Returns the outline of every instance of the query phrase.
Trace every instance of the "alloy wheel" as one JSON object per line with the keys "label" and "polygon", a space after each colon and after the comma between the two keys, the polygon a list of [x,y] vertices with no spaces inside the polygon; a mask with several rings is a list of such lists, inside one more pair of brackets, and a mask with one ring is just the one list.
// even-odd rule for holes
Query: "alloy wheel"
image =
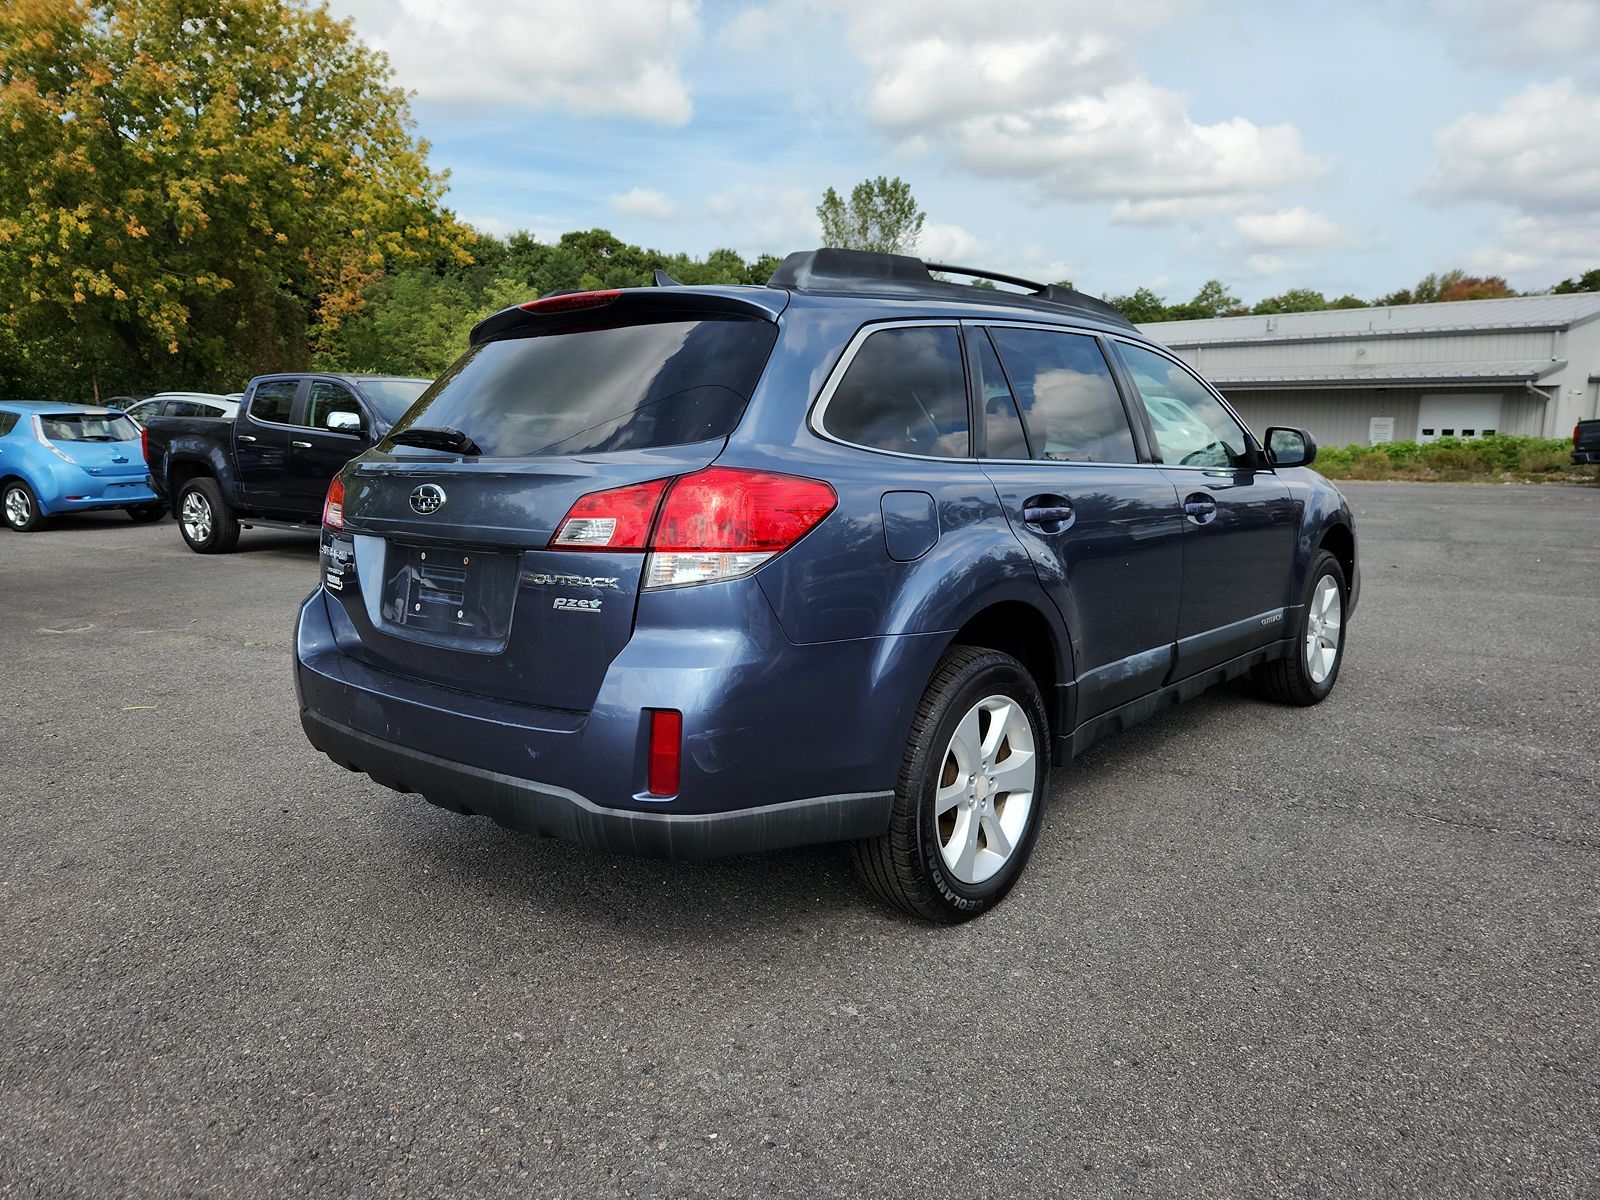
{"label": "alloy wheel", "polygon": [[1340,648],[1340,634],[1342,622],[1342,598],[1338,582],[1330,575],[1324,575],[1318,582],[1312,594],[1308,615],[1304,652],[1308,672],[1313,682],[1319,685],[1328,679],[1336,663]]}
{"label": "alloy wheel", "polygon": [[193,543],[203,543],[210,538],[213,527],[213,516],[210,504],[204,495],[196,490],[186,494],[183,499],[180,512],[180,522],[185,533]]}
{"label": "alloy wheel", "polygon": [[1036,751],[1033,727],[1022,703],[1003,695],[992,695],[977,702],[957,725],[941,765],[934,800],[935,831],[944,865],[958,881],[970,885],[982,883],[1004,867],[1026,830],[1035,799]]}
{"label": "alloy wheel", "polygon": [[4,509],[8,522],[18,528],[25,527],[32,518],[32,504],[28,494],[22,487],[14,486],[6,491],[4,499]]}

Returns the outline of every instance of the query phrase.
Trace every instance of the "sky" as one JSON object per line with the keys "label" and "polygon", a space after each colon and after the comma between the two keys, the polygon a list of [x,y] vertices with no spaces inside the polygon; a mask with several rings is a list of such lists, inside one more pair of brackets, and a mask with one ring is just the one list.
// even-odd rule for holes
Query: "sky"
{"label": "sky", "polygon": [[1262,0],[360,0],[329,0],[367,42],[387,53],[436,168],[450,171],[449,203],[464,220],[493,233],[607,228],[630,243],[698,255],[728,245],[747,257],[816,246],[820,194],[882,174],[906,179],[927,216],[921,255],[1116,295],[1147,285],[1169,299],[1187,299],[1205,279],[1220,278],[1248,303],[1294,286],[1371,298],[1456,266],[1534,290],[1600,265],[1600,0],[1353,0],[1321,5]]}

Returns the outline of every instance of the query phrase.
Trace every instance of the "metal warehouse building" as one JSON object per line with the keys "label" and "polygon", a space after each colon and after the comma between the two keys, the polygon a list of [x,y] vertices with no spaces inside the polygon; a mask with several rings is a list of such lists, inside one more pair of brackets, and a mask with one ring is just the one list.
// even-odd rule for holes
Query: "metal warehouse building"
{"label": "metal warehouse building", "polygon": [[1565,438],[1579,419],[1600,416],[1600,292],[1146,324],[1141,329],[1170,347],[1217,386],[1256,431],[1273,424],[1304,427],[1325,446],[1409,439],[1429,441],[1445,436],[1474,437],[1493,432]]}

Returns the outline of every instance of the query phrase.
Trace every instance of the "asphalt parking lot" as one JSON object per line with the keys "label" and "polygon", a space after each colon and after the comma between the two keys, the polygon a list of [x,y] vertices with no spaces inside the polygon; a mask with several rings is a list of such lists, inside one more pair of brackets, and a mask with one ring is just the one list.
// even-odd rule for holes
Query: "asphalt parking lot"
{"label": "asphalt parking lot", "polygon": [[314,541],[247,531],[238,555],[204,560],[185,549],[172,522],[138,528],[116,513],[0,540],[0,1196],[508,1195],[821,1196],[1336,1193],[1594,1195],[1600,1173],[1600,651],[1600,489],[1365,484],[1346,488],[1359,519],[1365,587],[1339,689],[1317,710],[1277,709],[1234,685],[1104,743],[1059,776],[1032,866],[1003,907],[960,929],[926,928],[873,907],[833,848],[695,865],[629,860],[513,834],[353,777],[309,750],[296,723],[288,642],[295,606],[316,580]]}

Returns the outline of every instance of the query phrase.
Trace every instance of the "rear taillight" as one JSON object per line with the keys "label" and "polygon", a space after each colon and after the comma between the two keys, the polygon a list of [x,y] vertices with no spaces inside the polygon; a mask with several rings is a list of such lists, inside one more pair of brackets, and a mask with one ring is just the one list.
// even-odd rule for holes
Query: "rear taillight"
{"label": "rear taillight", "polygon": [[576,501],[558,527],[550,543],[550,549],[628,551],[642,551],[646,549],[651,526],[668,480],[659,479],[639,484],[587,494]]}
{"label": "rear taillight", "polygon": [[745,576],[798,541],[836,507],[837,497],[831,486],[819,481],[779,474],[732,468],[713,467],[672,480],[658,480],[585,495],[573,504],[548,545],[551,550],[649,551],[643,587],[656,588],[715,581]]}
{"label": "rear taillight", "polygon": [[522,311],[533,313],[553,313],[605,306],[615,301],[621,293],[619,289],[578,292],[555,295],[523,303],[518,306]]}
{"label": "rear taillight", "polygon": [[149,446],[149,437],[147,428],[141,427],[140,433],[141,447],[141,452],[148,466],[150,461]]}
{"label": "rear taillight", "polygon": [[746,575],[800,540],[837,506],[837,496],[825,482],[778,474],[729,468],[712,467],[677,479],[669,490],[651,543],[643,587],[655,588],[716,581]]}
{"label": "rear taillight", "polygon": [[652,709],[646,710],[649,721],[647,777],[647,790],[650,795],[664,797],[676,796],[680,790],[681,772],[682,714],[674,710]]}
{"label": "rear taillight", "polygon": [[341,478],[336,476],[330,484],[325,501],[322,522],[325,528],[336,530],[342,530],[344,526],[343,510],[344,500],[344,486]]}
{"label": "rear taillight", "polygon": [[1579,425],[1575,425],[1573,431],[1572,437],[1574,449],[1577,448],[1579,441]]}

